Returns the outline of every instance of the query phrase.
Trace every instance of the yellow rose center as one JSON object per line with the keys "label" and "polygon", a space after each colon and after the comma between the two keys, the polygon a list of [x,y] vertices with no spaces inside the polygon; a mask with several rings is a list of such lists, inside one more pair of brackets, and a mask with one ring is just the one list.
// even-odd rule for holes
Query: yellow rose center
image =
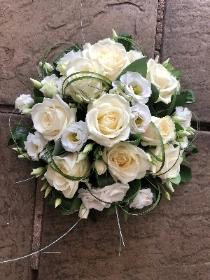
{"label": "yellow rose center", "polygon": [[108,134],[112,131],[116,131],[116,130],[120,129],[119,120],[120,117],[118,112],[112,111],[113,112],[100,113],[98,116],[97,120],[98,120],[99,129],[104,135]]}

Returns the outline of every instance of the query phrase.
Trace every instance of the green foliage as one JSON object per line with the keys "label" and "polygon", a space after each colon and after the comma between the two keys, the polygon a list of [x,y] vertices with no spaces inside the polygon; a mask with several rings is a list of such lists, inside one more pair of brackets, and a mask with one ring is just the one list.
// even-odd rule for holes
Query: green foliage
{"label": "green foliage", "polygon": [[181,76],[181,71],[174,68],[175,67],[171,64],[169,59],[167,59],[167,60],[163,62],[163,66],[177,79],[179,80]]}
{"label": "green foliage", "polygon": [[149,60],[145,57],[144,56],[143,58],[136,60],[126,67],[121,73],[118,77],[117,80],[119,80],[122,75],[129,71],[134,72],[136,72],[140,74],[144,77],[146,77],[147,73],[147,60]]}
{"label": "green foliage", "polygon": [[17,144],[18,146],[19,147],[24,149],[25,145],[24,144],[24,140],[25,142],[30,131],[30,129],[22,126],[18,126],[12,129],[10,137],[8,141],[8,145],[10,145]]}
{"label": "green foliage", "polygon": [[126,51],[129,51],[134,49],[134,43],[135,43],[131,35],[124,33],[120,34],[116,34],[118,35],[113,37],[115,38],[113,38],[116,42],[120,43],[125,47]]}
{"label": "green foliage", "polygon": [[181,181],[181,178],[180,173],[177,177],[173,178],[170,179],[170,182],[176,185],[179,185]]}
{"label": "green foliage", "polygon": [[33,94],[34,102],[37,103],[42,103],[44,98],[44,95],[43,94],[39,89],[35,88],[33,90]]}
{"label": "green foliage", "polygon": [[141,142],[142,134],[138,133],[136,134],[131,134],[129,140],[125,142],[127,142],[136,146],[139,146],[140,142]]}
{"label": "green foliage", "polygon": [[191,181],[192,177],[192,175],[191,168],[185,165],[181,165],[180,171],[181,181],[181,182],[185,183]]}
{"label": "green foliage", "polygon": [[125,201],[127,204],[131,203],[137,194],[138,192],[141,188],[141,180],[137,179],[138,180],[135,180],[129,183],[130,188],[129,189],[126,194],[126,195],[123,200],[123,204]]}
{"label": "green foliage", "polygon": [[66,152],[62,145],[61,140],[56,140],[58,141],[55,141],[54,149],[52,153],[54,155],[52,156],[57,156],[62,154]]}
{"label": "green foliage", "polygon": [[155,85],[153,84],[151,84],[152,95],[151,95],[149,99],[149,103],[153,103],[157,101],[159,96],[159,91]]}
{"label": "green foliage", "polygon": [[185,106],[187,104],[194,103],[195,101],[195,95],[193,91],[191,90],[185,90],[181,91],[179,95],[176,96],[176,100],[175,107],[180,106]]}
{"label": "green foliage", "polygon": [[106,186],[114,184],[115,182],[109,172],[107,170],[107,172],[99,176],[95,171],[95,175],[97,186],[101,188]]}

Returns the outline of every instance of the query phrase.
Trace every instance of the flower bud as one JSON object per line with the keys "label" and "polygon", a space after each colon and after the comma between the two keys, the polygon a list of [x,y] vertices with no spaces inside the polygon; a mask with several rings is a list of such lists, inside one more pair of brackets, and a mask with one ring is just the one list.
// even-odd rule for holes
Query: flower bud
{"label": "flower bud", "polygon": [[172,192],[174,192],[174,189],[171,182],[169,181],[167,181],[166,184],[167,188]]}
{"label": "flower bud", "polygon": [[87,219],[89,214],[89,212],[90,210],[86,208],[85,208],[84,204],[81,204],[80,209],[78,214],[79,218],[83,219]]}
{"label": "flower bud", "polygon": [[30,80],[32,83],[34,87],[34,88],[38,89],[42,88],[42,86],[41,82],[38,81],[34,79],[30,78]]}
{"label": "flower bud", "polygon": [[45,191],[44,199],[45,198],[46,198],[50,193],[52,189],[51,185],[50,187],[49,185]]}
{"label": "flower bud", "polygon": [[62,200],[61,198],[57,198],[55,201],[55,208],[57,208],[60,204],[61,206]]}
{"label": "flower bud", "polygon": [[38,167],[40,168],[36,168],[32,170],[31,174],[33,177],[33,175],[37,177],[41,176],[46,170],[46,168],[42,167]]}
{"label": "flower bud", "polygon": [[43,69],[46,73],[46,74],[50,74],[54,69],[54,68],[51,64],[46,62],[44,64],[41,60],[39,63],[39,67]]}
{"label": "flower bud", "polygon": [[105,173],[107,169],[107,167],[104,161],[102,160],[96,160],[94,164],[96,170],[98,175],[101,175]]}

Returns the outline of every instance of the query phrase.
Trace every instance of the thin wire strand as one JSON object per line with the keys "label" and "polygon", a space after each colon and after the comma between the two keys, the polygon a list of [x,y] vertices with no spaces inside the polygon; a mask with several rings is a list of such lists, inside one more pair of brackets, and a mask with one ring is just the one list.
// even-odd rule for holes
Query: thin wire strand
{"label": "thin wire strand", "polygon": [[82,40],[85,45],[86,42],[84,32],[83,17],[83,0],[80,0],[80,22],[81,30]]}
{"label": "thin wire strand", "polygon": [[125,244],[124,239],[122,232],[119,218],[117,206],[115,206],[116,217],[117,219],[117,223],[119,231],[119,256],[120,256],[122,249],[122,244],[125,248]]}

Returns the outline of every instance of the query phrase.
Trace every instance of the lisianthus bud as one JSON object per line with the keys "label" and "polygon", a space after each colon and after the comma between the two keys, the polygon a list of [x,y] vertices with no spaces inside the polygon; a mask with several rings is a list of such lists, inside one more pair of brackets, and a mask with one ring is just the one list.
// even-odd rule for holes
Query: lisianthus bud
{"label": "lisianthus bud", "polygon": [[40,61],[39,63],[39,67],[43,69],[46,73],[46,74],[50,74],[54,69],[54,68],[51,64],[46,62],[44,63]]}
{"label": "lisianthus bud", "polygon": [[57,198],[55,201],[55,208],[57,208],[60,204],[61,206],[62,200],[61,198]]}
{"label": "lisianthus bud", "polygon": [[105,173],[107,169],[107,167],[104,161],[102,160],[96,160],[94,164],[96,170],[99,176],[100,175],[101,175]]}
{"label": "lisianthus bud", "polygon": [[84,204],[81,204],[78,216],[79,216],[79,218],[83,219],[87,219],[89,214],[89,212],[90,210],[85,207]]}
{"label": "lisianthus bud", "polygon": [[30,78],[30,80],[35,88],[39,89],[43,87],[42,86],[41,82],[40,82],[37,80]]}
{"label": "lisianthus bud", "polygon": [[44,173],[46,170],[46,168],[42,167],[38,167],[40,168],[36,168],[32,170],[31,174],[33,177],[33,175],[37,177],[41,176],[43,173],[44,175]]}

